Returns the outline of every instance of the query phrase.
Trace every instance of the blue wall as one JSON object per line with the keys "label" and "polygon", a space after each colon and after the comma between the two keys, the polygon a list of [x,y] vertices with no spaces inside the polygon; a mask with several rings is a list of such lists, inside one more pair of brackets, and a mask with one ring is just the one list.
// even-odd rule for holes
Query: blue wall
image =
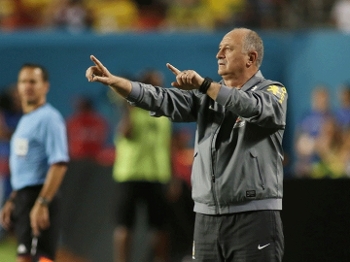
{"label": "blue wall", "polygon": [[[0,34],[0,89],[16,81],[18,69],[25,62],[36,62],[45,65],[51,74],[51,89],[47,99],[60,110],[66,118],[72,111],[71,103],[73,97],[82,93],[93,96],[98,109],[110,119],[112,126],[118,121],[118,110],[111,103],[107,93],[108,88],[95,83],[90,85],[85,78],[85,71],[90,64],[89,55],[94,54],[114,73],[134,76],[149,66],[164,71],[168,87],[175,77],[166,69],[165,65],[168,61],[180,69],[193,69],[203,75],[219,80],[215,55],[224,32],[210,33],[206,34],[202,33],[167,34],[166,33],[97,35],[93,34],[72,35],[67,33],[35,32],[7,33]],[[283,82],[289,91],[288,126],[286,131],[285,146],[286,152],[292,155],[292,143],[294,127],[303,112],[309,108],[310,94],[313,87],[320,82],[328,85],[332,91],[332,100],[333,106],[337,106],[336,95],[337,87],[342,83],[350,80],[350,35],[345,35],[332,31],[316,31],[282,32],[265,31],[259,32],[264,40],[265,48],[265,56],[262,67],[265,77]]]}

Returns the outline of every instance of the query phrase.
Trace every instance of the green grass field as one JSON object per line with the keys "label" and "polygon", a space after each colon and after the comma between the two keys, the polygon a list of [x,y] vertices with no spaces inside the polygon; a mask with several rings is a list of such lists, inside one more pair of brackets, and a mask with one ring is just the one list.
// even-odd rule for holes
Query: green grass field
{"label": "green grass field", "polygon": [[16,258],[16,246],[15,239],[11,236],[7,236],[6,238],[0,241],[0,261],[3,262],[14,262]]}

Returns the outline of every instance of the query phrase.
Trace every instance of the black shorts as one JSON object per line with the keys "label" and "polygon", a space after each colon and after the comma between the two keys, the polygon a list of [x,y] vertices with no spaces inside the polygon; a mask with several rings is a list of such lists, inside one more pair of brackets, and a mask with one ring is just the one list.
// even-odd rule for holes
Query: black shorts
{"label": "black shorts", "polygon": [[193,246],[193,260],[197,261],[216,262],[230,261],[231,262],[248,262],[252,261],[257,262],[281,262],[284,252],[284,239],[282,222],[280,216],[280,211],[254,211],[234,214],[222,215],[205,215],[197,213],[196,215]]}
{"label": "black shorts", "polygon": [[[32,230],[31,230],[29,214],[41,190],[42,186],[25,187],[18,191],[15,200],[15,209],[12,218],[14,225],[14,231],[18,242],[17,253],[18,256],[26,256],[30,255],[32,242]],[[60,219],[59,218],[59,201],[57,196],[51,202],[49,207],[50,221],[50,227],[47,229],[42,231],[38,239],[36,254],[38,257],[43,256],[52,259],[54,259],[59,236]]]}
{"label": "black shorts", "polygon": [[128,228],[132,228],[135,225],[137,208],[140,203],[144,203],[147,209],[148,224],[155,229],[163,229],[166,223],[168,211],[167,210],[167,204],[165,196],[164,184],[160,183],[135,181],[129,182],[116,183],[116,193],[115,222],[117,226],[124,226]]}

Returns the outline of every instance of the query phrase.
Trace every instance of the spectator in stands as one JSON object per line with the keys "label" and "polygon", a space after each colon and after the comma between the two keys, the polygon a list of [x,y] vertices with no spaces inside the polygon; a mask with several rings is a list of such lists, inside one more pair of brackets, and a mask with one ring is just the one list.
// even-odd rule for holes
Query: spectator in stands
{"label": "spectator in stands", "polygon": [[93,28],[96,32],[103,33],[107,33],[125,31],[133,31],[138,17],[138,9],[136,4],[131,0],[87,0],[87,7],[92,11],[94,19],[93,22]]}
{"label": "spectator in stands", "polygon": [[169,6],[167,11],[167,15],[166,19],[164,23],[164,27],[168,30],[179,31],[204,31],[213,30],[215,25],[215,21],[213,15],[202,15],[211,13],[207,6],[200,0],[177,0],[172,2]]}
{"label": "spectator in stands", "polygon": [[[243,25],[242,16],[246,7],[246,0],[224,0],[220,1],[214,0],[205,0],[201,2],[203,2],[207,10],[210,10],[210,13],[213,18],[214,28],[217,29],[225,29]],[[248,24],[243,24],[246,26]]]}
{"label": "spectator in stands", "polygon": [[135,31],[151,31],[162,30],[166,16],[167,5],[164,1],[160,0],[133,0],[137,3],[138,13],[136,18]]}
{"label": "spectator in stands", "polygon": [[250,6],[256,11],[257,21],[257,26],[258,28],[267,29],[273,29],[278,28],[281,22],[280,20],[281,18],[280,16],[282,8],[284,4],[284,0],[262,0],[258,1],[252,0],[246,0],[247,4],[249,2]]}
{"label": "spectator in stands", "polygon": [[318,85],[320,86],[316,86],[312,92],[311,103],[311,110],[304,115],[301,121],[298,125],[296,129],[296,139],[295,143],[296,157],[296,164],[295,168],[296,176],[302,177],[306,177],[310,176],[313,164],[318,161],[317,157],[315,154],[315,141],[320,134],[322,127],[327,119],[332,119],[333,115],[331,112],[329,102],[329,94],[327,88],[324,86]]}
{"label": "spectator in stands", "polygon": [[22,0],[11,0],[4,3],[0,3],[0,7],[2,7],[0,11],[0,29],[6,31],[11,31],[28,29],[32,29],[36,27],[38,23],[38,17],[36,16],[24,5]]}
{"label": "spectator in stands", "polygon": [[87,97],[81,96],[76,99],[74,106],[75,109],[73,114],[66,119],[68,137],[69,153],[72,160],[80,160],[95,161],[103,149],[105,145],[109,129],[107,120],[95,110],[92,100]]}
{"label": "spectator in stands", "polygon": [[[167,210],[168,208],[165,195],[165,185],[170,181],[171,175],[171,160],[170,156],[171,130],[171,122],[166,118],[156,118],[150,117],[149,112],[126,104],[125,110],[119,126],[115,141],[116,149],[116,158],[113,173],[113,177],[116,182],[116,211],[115,209],[116,226],[114,236],[115,262],[125,262],[130,261],[131,256],[130,251],[133,228],[135,224],[138,204],[143,202],[147,205],[148,222],[153,232],[154,240],[152,243],[152,249],[154,256],[154,261],[165,262],[169,260],[169,239],[167,227]],[[163,77],[160,72],[153,70],[148,70],[141,76],[140,80],[157,85],[161,85],[163,81]]]}
{"label": "spectator in stands", "polygon": [[84,0],[56,0],[48,4],[45,14],[44,24],[49,28],[67,31],[74,33],[79,33],[91,29],[93,23],[93,19],[92,14],[88,8],[84,4]]}
{"label": "spectator in stands", "polygon": [[335,26],[337,29],[345,33],[350,33],[350,0],[336,0],[334,4],[331,11],[331,21]]}

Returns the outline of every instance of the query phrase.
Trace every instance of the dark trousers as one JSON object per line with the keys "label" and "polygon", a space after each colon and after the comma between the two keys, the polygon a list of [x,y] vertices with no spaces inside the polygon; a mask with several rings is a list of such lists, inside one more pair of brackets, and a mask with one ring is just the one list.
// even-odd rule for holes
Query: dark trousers
{"label": "dark trousers", "polygon": [[282,261],[284,250],[284,241],[282,221],[281,222],[280,211],[256,211],[252,212],[246,212],[234,214],[222,215],[207,215],[196,213],[192,259],[198,261],[215,262],[278,262]]}
{"label": "dark trousers", "polygon": [[[32,248],[32,238],[33,240],[29,214],[41,190],[42,186],[30,186],[22,189],[18,191],[15,200],[15,209],[13,213],[14,230],[18,243],[17,254],[20,256],[29,256]],[[36,257],[43,256],[51,259],[55,258],[56,247],[58,242],[60,221],[59,216],[59,202],[57,197],[51,201],[49,208],[50,222],[50,227],[42,231],[38,239],[35,255]]]}

